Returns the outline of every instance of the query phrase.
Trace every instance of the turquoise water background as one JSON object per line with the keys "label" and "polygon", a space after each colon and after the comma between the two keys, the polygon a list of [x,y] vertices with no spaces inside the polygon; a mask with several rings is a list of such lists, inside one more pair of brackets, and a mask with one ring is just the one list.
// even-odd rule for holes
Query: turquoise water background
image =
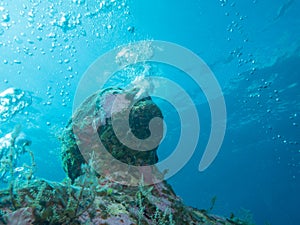
{"label": "turquoise water background", "polygon": [[[0,121],[0,137],[11,131],[16,124],[22,124],[22,128],[32,141],[31,149],[35,152],[37,167],[36,176],[59,181],[65,177],[60,160],[60,144],[57,137],[72,114],[72,101],[79,81],[86,70],[98,57],[117,46],[140,40],[162,40],[176,43],[190,49],[204,60],[214,73],[219,82],[225,97],[228,117],[225,139],[219,154],[211,166],[203,172],[198,172],[198,165],[206,145],[210,129],[210,119],[208,105],[201,90],[191,81],[181,76],[181,72],[168,67],[157,67],[163,75],[179,83],[194,100],[201,119],[201,133],[196,151],[189,163],[178,173],[169,180],[175,191],[188,205],[206,209],[210,207],[211,199],[217,197],[212,213],[228,216],[233,212],[236,216],[247,216],[251,213],[255,224],[294,225],[299,223],[300,181],[300,68],[300,19],[299,15],[300,5],[299,0],[271,0],[219,1],[215,0],[161,1],[130,0],[100,1],[77,0],[59,1],[0,1],[0,92],[12,87],[21,89],[32,94],[32,104],[19,112],[6,121]],[[172,107],[166,103],[161,105],[168,127],[166,137],[158,150],[159,158],[163,159],[170,155],[180,135],[178,115]],[[110,85],[119,86],[131,81],[134,77],[123,78]]]}

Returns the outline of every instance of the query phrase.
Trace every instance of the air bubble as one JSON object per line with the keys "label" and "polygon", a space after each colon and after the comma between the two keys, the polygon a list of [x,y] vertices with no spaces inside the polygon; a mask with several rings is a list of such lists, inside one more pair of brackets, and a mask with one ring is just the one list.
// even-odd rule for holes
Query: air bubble
{"label": "air bubble", "polygon": [[227,4],[227,0],[220,0],[221,6],[225,6]]}
{"label": "air bubble", "polygon": [[42,30],[44,26],[43,24],[38,23],[37,26],[37,30]]}
{"label": "air bubble", "polygon": [[128,32],[133,33],[134,33],[135,29],[135,27],[131,26],[130,25],[127,29]]}
{"label": "air bubble", "polygon": [[26,41],[30,44],[34,44],[34,41],[30,39],[29,39]]}
{"label": "air bubble", "polygon": [[1,25],[6,28],[9,28],[10,26],[8,23],[2,22]]}
{"label": "air bubble", "polygon": [[85,0],[73,0],[73,4],[74,3],[78,5],[81,5],[85,3]]}
{"label": "air bubble", "polygon": [[52,32],[47,35],[49,38],[55,38],[56,36],[56,34]]}
{"label": "air bubble", "polygon": [[33,11],[32,10],[28,12],[28,16],[32,18],[34,17]]}
{"label": "air bubble", "polygon": [[9,22],[10,21],[10,17],[8,13],[6,13],[2,15],[2,21],[5,22]]}
{"label": "air bubble", "polygon": [[14,41],[19,44],[22,44],[23,43],[22,39],[17,36],[14,36]]}
{"label": "air bubble", "polygon": [[105,5],[105,1],[101,1],[103,2],[100,2],[99,7],[101,10]]}
{"label": "air bubble", "polygon": [[20,10],[19,13],[19,15],[23,17],[25,14],[26,13],[22,10]]}

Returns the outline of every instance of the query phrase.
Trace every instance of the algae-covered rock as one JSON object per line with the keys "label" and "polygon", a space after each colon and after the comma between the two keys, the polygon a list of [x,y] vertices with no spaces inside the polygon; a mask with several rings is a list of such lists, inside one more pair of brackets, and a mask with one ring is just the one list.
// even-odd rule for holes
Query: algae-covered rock
{"label": "algae-covered rock", "polygon": [[200,210],[184,205],[182,201],[175,195],[171,188],[165,181],[154,185],[146,186],[132,187],[124,186],[117,183],[111,182],[104,178],[96,178],[88,174],[83,174],[80,180],[78,178],[73,186],[68,182],[62,183],[40,180],[30,181],[27,186],[14,190],[13,198],[16,203],[14,208],[11,203],[12,197],[9,190],[4,190],[0,191],[0,224],[23,224],[74,225],[85,225],[89,224],[98,225],[114,225],[118,224],[137,225],[154,225],[156,224],[177,225],[247,225],[248,224],[237,219],[220,217],[210,214],[205,210]]}
{"label": "algae-covered rock", "polygon": [[[120,161],[129,165],[140,166],[152,165],[158,162],[158,158],[156,152],[157,148],[162,137],[163,129],[163,122],[158,122],[155,126],[155,132],[150,132],[149,123],[154,118],[163,118],[162,113],[156,104],[152,101],[151,97],[144,97],[139,99],[135,99],[138,92],[134,89],[127,91],[119,89],[114,89],[110,88],[96,93],[85,100],[77,110],[69,122],[64,132],[61,137],[62,141],[62,157],[64,169],[73,182],[81,173],[80,166],[86,162],[85,153],[78,145],[78,143],[85,143],[84,147],[93,149],[95,154],[99,153],[103,148],[112,155],[115,159]],[[137,143],[140,140],[145,140],[151,136],[152,143],[146,142]],[[124,144],[120,140],[119,136],[122,136],[124,140],[130,141]],[[142,151],[138,148],[146,148],[149,146],[153,148]],[[136,148],[131,148],[130,145],[134,145],[136,141]],[[93,138],[95,133],[97,133],[97,138]],[[101,140],[102,146],[97,145]],[[126,129],[126,122],[130,124]],[[129,115],[127,119],[127,111]],[[98,164],[104,163],[100,161]],[[122,125],[115,125],[117,123]]]}

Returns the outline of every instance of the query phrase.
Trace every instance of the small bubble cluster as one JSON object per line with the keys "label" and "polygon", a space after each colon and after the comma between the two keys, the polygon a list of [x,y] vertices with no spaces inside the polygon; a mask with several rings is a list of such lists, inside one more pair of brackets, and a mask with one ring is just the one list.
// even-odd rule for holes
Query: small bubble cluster
{"label": "small bubble cluster", "polygon": [[[86,58],[79,54],[90,46],[99,51],[112,42],[126,39],[113,36],[116,31],[121,34],[130,34],[134,33],[134,26],[128,22],[130,15],[127,0],[115,1],[117,0],[101,0],[97,1],[75,0],[68,2],[60,0],[55,3],[51,1],[25,1],[18,5],[8,2],[0,2],[0,46],[3,53],[0,56],[0,63],[3,67],[3,71],[14,71],[19,77],[19,79],[37,84],[41,81],[43,83],[48,80],[47,86],[44,83],[36,93],[43,96],[41,105],[47,110],[59,107],[71,107],[71,101],[74,90],[73,84],[79,79],[78,70],[82,68],[82,64],[81,60]],[[9,74],[0,81],[3,84],[9,84],[13,85],[13,80]],[[100,40],[96,43],[93,43],[89,40]],[[49,120],[47,125],[54,122]]]}

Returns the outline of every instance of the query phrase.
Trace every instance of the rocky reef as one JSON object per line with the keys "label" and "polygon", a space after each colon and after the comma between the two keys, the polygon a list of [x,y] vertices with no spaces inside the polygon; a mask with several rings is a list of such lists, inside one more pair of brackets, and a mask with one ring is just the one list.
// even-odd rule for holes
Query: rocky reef
{"label": "rocky reef", "polygon": [[[218,224],[220,225],[247,224],[236,219],[223,218],[215,215],[211,215],[205,210],[200,210],[184,205],[182,201],[176,196],[172,189],[165,181],[151,186],[143,186],[133,187],[123,186],[103,178],[90,177],[86,174],[73,185],[69,182],[64,182],[60,183],[41,180],[36,180],[32,181],[25,186],[15,190],[12,197],[7,189],[0,192],[1,211],[0,224],[17,224],[21,225],[38,224],[70,224],[117,225],[121,224],[128,225],[137,225],[146,224],[150,225],[161,224],[171,225],[172,224],[185,225],[202,224],[209,225]],[[12,198],[16,205],[12,206]]]}
{"label": "rocky reef", "polygon": [[[155,166],[158,160],[156,151],[162,136],[163,127],[162,119],[162,112],[150,97],[135,98],[139,90],[124,91],[120,89],[106,89],[91,96],[84,101],[70,120],[61,136],[62,146],[62,163],[67,176],[63,182],[53,182],[41,179],[34,179],[31,175],[21,182],[16,179],[11,179],[8,188],[0,191],[0,224],[20,225],[39,224],[48,225],[70,224],[117,225],[121,224],[128,225],[165,225],[221,224],[226,225],[247,224],[236,218],[224,218],[210,214],[208,210],[200,210],[186,206],[183,202],[174,192],[172,188],[163,178],[163,174]],[[129,118],[127,124],[117,123],[125,118]],[[126,145],[127,140],[135,145]],[[144,141],[139,143],[134,137]],[[124,170],[123,164],[130,168]],[[120,141],[120,135],[126,139]]]}

